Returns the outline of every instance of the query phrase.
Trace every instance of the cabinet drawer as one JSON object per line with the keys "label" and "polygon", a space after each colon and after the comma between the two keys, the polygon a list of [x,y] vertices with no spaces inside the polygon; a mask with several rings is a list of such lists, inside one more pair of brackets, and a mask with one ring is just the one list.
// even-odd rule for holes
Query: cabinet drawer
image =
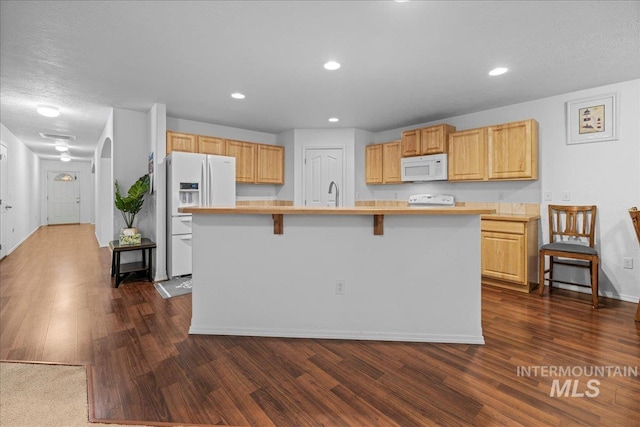
{"label": "cabinet drawer", "polygon": [[183,234],[192,234],[192,215],[187,215],[185,216],[179,216],[171,218],[172,224],[171,233],[172,235]]}
{"label": "cabinet drawer", "polygon": [[489,231],[509,233],[518,234],[524,234],[525,230],[525,223],[521,222],[503,221],[491,220],[487,220],[483,219],[481,222],[481,231]]}

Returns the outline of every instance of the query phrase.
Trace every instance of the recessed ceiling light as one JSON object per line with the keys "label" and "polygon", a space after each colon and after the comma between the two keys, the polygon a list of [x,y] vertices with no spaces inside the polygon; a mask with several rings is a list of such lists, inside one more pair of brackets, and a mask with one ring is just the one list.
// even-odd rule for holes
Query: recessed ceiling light
{"label": "recessed ceiling light", "polygon": [[70,155],[66,153],[62,153],[60,157],[60,160],[64,162],[69,162],[71,159]]}
{"label": "recessed ceiling light", "polygon": [[331,71],[339,69],[341,66],[338,62],[332,61],[330,61],[324,64],[324,68]]}
{"label": "recessed ceiling light", "polygon": [[235,99],[244,99],[245,97],[245,95],[241,93],[238,92],[230,94],[232,95],[230,96]]}
{"label": "recessed ceiling light", "polygon": [[60,115],[60,114],[59,110],[55,107],[43,105],[39,105],[37,108],[37,112],[42,115],[46,117],[56,117]]}
{"label": "recessed ceiling light", "polygon": [[331,118],[329,118],[328,121],[331,122],[338,122],[339,120],[339,118],[333,117]]}
{"label": "recessed ceiling light", "polygon": [[60,152],[64,152],[69,150],[67,149],[69,149],[67,144],[63,142],[56,142],[55,147],[56,150]]}
{"label": "recessed ceiling light", "polygon": [[497,67],[490,71],[489,74],[491,76],[496,76],[501,75],[507,72],[508,70],[508,68],[502,67]]}

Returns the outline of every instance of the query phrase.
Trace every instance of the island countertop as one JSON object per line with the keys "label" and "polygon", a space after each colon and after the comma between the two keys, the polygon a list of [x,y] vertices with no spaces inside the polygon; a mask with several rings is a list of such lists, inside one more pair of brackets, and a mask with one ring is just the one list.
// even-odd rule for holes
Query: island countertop
{"label": "island countertop", "polygon": [[236,214],[240,215],[244,214],[287,215],[482,215],[495,213],[494,209],[484,209],[464,207],[444,207],[440,206],[436,207],[314,207],[292,206],[239,206],[235,207],[190,207],[180,208],[179,211],[183,213],[200,214]]}

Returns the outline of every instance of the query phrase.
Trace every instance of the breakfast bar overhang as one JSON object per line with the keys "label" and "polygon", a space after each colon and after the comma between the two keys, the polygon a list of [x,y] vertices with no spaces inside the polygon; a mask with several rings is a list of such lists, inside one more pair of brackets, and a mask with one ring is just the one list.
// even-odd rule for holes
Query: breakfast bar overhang
{"label": "breakfast bar overhang", "polygon": [[441,208],[312,208],[275,206],[222,208],[202,207],[181,208],[182,213],[193,213],[193,285],[191,334],[230,335],[484,344],[481,321],[480,215],[494,210],[459,207]]}

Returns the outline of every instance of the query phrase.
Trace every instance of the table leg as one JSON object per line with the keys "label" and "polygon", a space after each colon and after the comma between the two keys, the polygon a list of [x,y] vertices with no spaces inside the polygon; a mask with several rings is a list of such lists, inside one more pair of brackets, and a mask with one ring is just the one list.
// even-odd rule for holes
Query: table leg
{"label": "table leg", "polygon": [[116,269],[115,273],[116,277],[115,282],[115,288],[118,288],[121,280],[120,269],[120,252],[117,252],[116,259]]}
{"label": "table leg", "polygon": [[116,252],[114,251],[112,251],[112,255],[111,272],[111,277],[114,277],[115,273],[115,260]]}
{"label": "table leg", "polygon": [[149,282],[153,282],[152,261],[152,254],[153,248],[149,248],[149,255],[148,274],[148,278]]}

